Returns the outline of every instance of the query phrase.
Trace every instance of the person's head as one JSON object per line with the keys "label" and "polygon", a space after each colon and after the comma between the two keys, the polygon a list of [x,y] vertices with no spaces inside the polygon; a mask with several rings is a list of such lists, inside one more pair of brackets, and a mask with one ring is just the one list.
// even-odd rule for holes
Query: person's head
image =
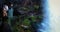
{"label": "person's head", "polygon": [[12,6],[13,6],[12,2],[11,5]]}
{"label": "person's head", "polygon": [[13,6],[13,4],[14,3],[10,2],[9,1],[8,6]]}

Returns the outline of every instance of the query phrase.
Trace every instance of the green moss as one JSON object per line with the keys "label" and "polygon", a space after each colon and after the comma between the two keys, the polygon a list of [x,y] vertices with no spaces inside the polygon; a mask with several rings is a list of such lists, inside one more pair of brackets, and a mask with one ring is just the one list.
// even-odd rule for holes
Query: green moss
{"label": "green moss", "polygon": [[24,25],[28,25],[29,26],[30,25],[30,21],[28,19],[24,19],[23,23]]}

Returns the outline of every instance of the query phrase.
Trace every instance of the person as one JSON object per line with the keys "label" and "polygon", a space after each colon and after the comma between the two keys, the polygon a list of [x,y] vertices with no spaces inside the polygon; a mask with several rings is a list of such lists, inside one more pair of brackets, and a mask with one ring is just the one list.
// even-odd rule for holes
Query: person
{"label": "person", "polygon": [[11,20],[13,19],[13,5],[14,4],[10,3],[9,4],[8,14],[9,24],[11,24]]}
{"label": "person", "polygon": [[2,9],[2,15],[3,13],[2,18],[2,22],[3,24],[6,23],[7,19],[7,17],[8,5],[4,5]]}
{"label": "person", "polygon": [[3,13],[2,17],[3,15],[2,19],[2,23],[1,28],[2,28],[2,32],[12,32],[8,23],[7,22],[8,17],[7,19],[7,17],[8,5],[4,4],[6,5],[3,5],[2,12]]}
{"label": "person", "polygon": [[12,32],[13,31],[13,27],[12,29],[13,25],[13,3],[9,2],[9,6],[8,13],[8,23],[11,28]]}

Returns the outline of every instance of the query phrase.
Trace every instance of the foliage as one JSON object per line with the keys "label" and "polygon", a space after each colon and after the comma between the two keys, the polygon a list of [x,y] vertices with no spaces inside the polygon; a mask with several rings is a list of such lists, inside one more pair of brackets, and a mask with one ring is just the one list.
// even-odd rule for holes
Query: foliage
{"label": "foliage", "polygon": [[[27,13],[26,14],[22,14],[25,15],[25,16],[22,17],[22,15],[18,15],[17,18],[14,21],[15,22],[14,25],[12,26],[13,29],[12,30],[13,30],[13,32],[24,32],[24,30],[25,28],[20,25],[24,25],[24,26],[27,26],[30,27],[28,28],[27,32],[32,32],[32,28],[31,28],[31,22],[34,23],[34,22],[38,22],[38,20],[42,19],[43,17],[42,15],[35,16],[33,12],[31,15],[33,14],[33,16],[28,16],[29,15],[27,11],[31,11],[32,10],[32,11],[35,11],[35,10],[38,11],[39,8],[39,5],[36,4],[36,5],[33,5],[31,6],[31,5],[27,5],[27,7],[24,6],[19,6],[17,5],[19,8],[16,9],[20,11],[26,11]],[[30,17],[32,21],[29,20]],[[15,2],[14,4],[16,3],[17,0]],[[35,14],[38,14],[35,12]],[[13,7],[16,8],[16,7]],[[31,7],[33,7],[31,8]],[[27,16],[25,17],[25,16]],[[39,17],[37,18],[37,17]],[[32,3],[33,3],[33,2]],[[19,4],[20,5],[20,4]],[[27,14],[27,15],[26,15]],[[20,17],[19,16],[20,16]],[[12,24],[11,25],[12,25]]]}

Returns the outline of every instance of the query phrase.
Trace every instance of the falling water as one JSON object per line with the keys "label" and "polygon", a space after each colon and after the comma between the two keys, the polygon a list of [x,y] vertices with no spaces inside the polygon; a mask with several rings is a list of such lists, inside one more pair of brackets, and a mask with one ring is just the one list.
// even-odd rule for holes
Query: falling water
{"label": "falling water", "polygon": [[49,15],[48,4],[47,6],[48,2],[47,4],[48,1],[46,0],[42,0],[42,3],[44,16],[43,20],[41,24],[38,24],[39,28],[38,27],[38,32],[49,32]]}
{"label": "falling water", "polygon": [[60,17],[59,19],[60,15],[60,0],[49,0],[49,4],[50,10],[50,28],[51,28],[50,32],[60,32]]}

